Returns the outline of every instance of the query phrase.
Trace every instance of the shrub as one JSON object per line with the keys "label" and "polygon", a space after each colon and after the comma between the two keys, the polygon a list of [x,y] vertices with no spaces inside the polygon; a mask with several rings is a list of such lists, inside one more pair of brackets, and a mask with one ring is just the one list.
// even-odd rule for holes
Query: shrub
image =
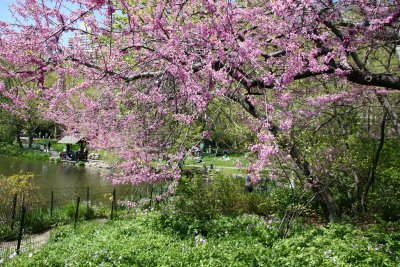
{"label": "shrub", "polygon": [[17,197],[17,201],[22,203],[23,198],[25,203],[34,204],[41,202],[42,197],[40,193],[38,193],[38,187],[34,185],[32,181],[35,176],[31,173],[25,173],[21,172],[15,175],[9,176],[4,176],[0,175],[1,184],[0,191],[1,198],[0,199],[0,206],[7,211],[7,209],[11,211],[11,207],[15,194]]}
{"label": "shrub", "polygon": [[392,167],[387,169],[379,170],[377,177],[377,181],[371,189],[368,198],[368,206],[371,210],[375,212],[385,220],[400,220],[400,190],[399,192],[400,185],[400,169]]}
{"label": "shrub", "polygon": [[282,215],[291,201],[289,189],[282,187],[271,188],[268,192],[261,192],[245,193],[243,184],[241,180],[229,178],[220,175],[216,176],[212,182],[208,182],[198,175],[189,178],[185,177],[181,179],[176,190],[175,195],[168,204],[164,206],[162,219],[163,223],[166,227],[170,227],[182,235],[186,235],[190,233],[206,235],[212,221],[222,216],[236,216],[240,214],[254,214],[268,216],[275,213]]}

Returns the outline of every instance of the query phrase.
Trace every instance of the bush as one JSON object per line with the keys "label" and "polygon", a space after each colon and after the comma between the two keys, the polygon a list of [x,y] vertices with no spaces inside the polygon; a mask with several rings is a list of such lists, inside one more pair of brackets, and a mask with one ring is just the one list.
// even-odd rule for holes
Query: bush
{"label": "bush", "polygon": [[11,210],[11,206],[13,201],[14,196],[17,195],[17,201],[22,202],[23,198],[25,203],[34,204],[40,202],[42,197],[40,193],[37,193],[38,187],[34,185],[32,181],[35,176],[31,173],[25,173],[21,172],[15,175],[9,176],[4,176],[0,175],[1,184],[0,191],[1,198],[0,199],[0,211],[3,209],[7,209]]}
{"label": "bush", "polygon": [[220,175],[216,176],[212,182],[208,182],[198,175],[189,178],[185,177],[181,179],[175,192],[175,195],[164,208],[162,217],[163,223],[166,227],[170,227],[182,235],[186,235],[190,233],[206,235],[212,221],[222,216],[236,216],[242,214],[255,214],[264,216],[268,216],[272,214],[283,215],[286,209],[291,203],[291,190],[285,187],[275,187],[271,185],[269,191],[248,193],[244,192],[244,184],[243,180],[228,178]]}
{"label": "bush", "polygon": [[217,176],[214,182],[208,182],[202,179],[199,175],[190,178],[184,177],[181,179],[175,192],[175,195],[164,209],[163,221],[165,226],[172,226],[173,229],[184,235],[191,233],[198,233],[206,234],[207,223],[211,220],[223,215],[233,215],[240,212],[239,206],[238,187],[229,179],[221,176]]}
{"label": "bush", "polygon": [[392,167],[391,168],[383,169],[378,170],[377,181],[371,189],[367,200],[368,202],[368,207],[374,212],[375,212],[385,220],[394,221],[400,219],[400,190],[399,192],[400,184],[400,169]]}
{"label": "bush", "polygon": [[77,161],[79,162],[76,162],[76,166],[80,167],[84,167],[85,166],[85,162],[81,161]]}
{"label": "bush", "polygon": [[[80,202],[80,203],[78,211],[78,219],[82,220],[85,219],[87,220],[101,218],[106,218],[110,213],[110,207],[106,207],[102,205],[94,205],[89,202],[89,206],[88,203],[84,201],[85,202]],[[69,202],[62,208],[58,212],[64,213],[69,220],[72,221],[75,219],[76,207],[76,201],[73,201]]]}

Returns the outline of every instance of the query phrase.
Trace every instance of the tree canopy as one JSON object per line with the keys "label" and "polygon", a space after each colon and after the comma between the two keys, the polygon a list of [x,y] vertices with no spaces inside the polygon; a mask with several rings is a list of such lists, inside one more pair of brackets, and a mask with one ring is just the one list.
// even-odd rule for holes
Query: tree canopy
{"label": "tree canopy", "polygon": [[[208,105],[215,99],[220,99],[221,106],[226,101],[236,102],[245,112],[239,113],[242,120],[257,136],[258,141],[249,147],[257,156],[257,161],[250,167],[253,181],[260,179],[260,173],[278,155],[285,154],[298,168],[332,213],[337,209],[329,193],[312,170],[304,152],[292,141],[291,130],[308,120],[320,115],[322,110],[335,105],[353,103],[377,97],[389,114],[396,129],[397,117],[388,100],[390,93],[400,90],[400,82],[398,54],[400,5],[399,1],[324,0],[228,1],[197,0],[189,1],[176,0],[162,1],[108,0],[19,0],[12,8],[15,16],[15,23],[0,22],[0,59],[6,63],[0,66],[0,76],[18,79],[21,84],[35,82],[38,88],[26,95],[48,101],[49,108],[46,117],[66,126],[70,133],[78,132],[90,139],[92,145],[114,151],[123,159],[119,167],[121,171],[114,178],[117,183],[136,183],[144,181],[155,181],[166,177],[179,178],[179,162],[186,152],[183,145],[170,158],[170,164],[161,169],[154,169],[150,163],[161,153],[167,151],[175,137],[184,134],[184,125],[188,128],[207,111]],[[56,75],[56,81],[50,84],[45,82],[49,74]],[[13,98],[12,90],[18,90],[17,86],[7,91],[6,97]],[[15,107],[23,108],[23,101],[13,101]],[[77,82],[68,82],[71,77]]]}

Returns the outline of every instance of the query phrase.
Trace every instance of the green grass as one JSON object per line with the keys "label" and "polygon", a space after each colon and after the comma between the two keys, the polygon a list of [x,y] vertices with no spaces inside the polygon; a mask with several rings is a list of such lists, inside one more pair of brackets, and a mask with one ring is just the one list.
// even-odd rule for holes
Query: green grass
{"label": "green grass", "polygon": [[215,166],[213,172],[217,172],[227,176],[235,175],[239,174],[244,176],[245,172],[244,168],[241,169],[237,168],[236,162],[239,161],[245,166],[249,164],[249,160],[243,155],[237,154],[232,155],[228,155],[229,160],[224,160],[222,156],[215,156],[215,154],[207,154],[203,156],[203,163],[197,163],[195,158],[191,157],[186,158],[184,168],[203,168],[203,164],[209,167],[211,163]]}
{"label": "green grass", "polygon": [[109,162],[115,162],[119,160],[119,157],[116,155],[103,149],[96,151],[92,151],[92,152],[101,154],[100,155],[100,159]]}
{"label": "green grass", "polygon": [[[75,231],[71,226],[64,226],[52,232],[50,242],[36,252],[28,251],[10,261],[5,261],[5,266],[294,266],[397,266],[400,259],[400,233],[382,226],[374,225],[364,229],[348,224],[339,224],[326,227],[317,227],[313,226],[299,227],[286,239],[279,239],[276,234],[279,224],[278,220],[270,220],[250,215],[242,215],[238,217],[221,217],[210,222],[207,236],[195,235],[179,236],[166,225],[162,223],[160,212],[140,213],[135,217],[123,220],[81,223]],[[398,227],[397,224],[389,227]]]}
{"label": "green grass", "polygon": [[[47,147],[47,144],[50,140],[51,145],[51,149],[56,151],[59,152],[63,150],[66,146],[65,144],[58,144],[58,142],[57,140],[39,139],[35,139],[33,143],[41,146],[46,145]],[[72,150],[77,151],[75,150],[79,150],[80,146],[78,144],[74,144],[73,146],[72,144]]]}
{"label": "green grass", "polygon": [[[235,175],[237,174],[242,175],[246,174],[244,168],[241,169],[237,168],[236,162],[239,161],[243,164],[244,167],[249,164],[249,160],[243,155],[239,154],[228,155],[229,159],[224,161],[223,156],[215,156],[215,154],[207,154],[202,157],[203,162],[197,163],[194,157],[190,156],[185,159],[184,165],[184,169],[203,169],[204,164],[208,168],[212,162],[214,166],[213,173],[220,173],[227,176]],[[154,162],[153,165],[162,164],[166,164],[165,160],[160,162]]]}
{"label": "green grass", "polygon": [[196,162],[195,158],[191,157],[186,158],[185,163],[187,165],[201,165],[206,164],[208,167],[212,162],[214,166],[225,167],[235,167],[236,169],[236,162],[239,161],[244,165],[247,165],[250,161],[242,155],[238,155],[236,154],[232,155],[228,155],[229,160],[225,160],[224,161],[223,156],[218,156],[218,157],[213,154],[207,154],[203,156],[203,163],[196,163]]}
{"label": "green grass", "polygon": [[[53,226],[67,224],[73,222],[76,210],[76,205],[75,201],[71,201],[60,207],[54,207],[52,216],[51,217],[50,208],[39,207],[31,208],[27,211],[24,223],[24,234],[37,234],[49,229]],[[87,206],[85,202],[82,202],[79,208],[79,219],[82,220],[86,219],[105,218],[110,215],[110,204],[93,205]],[[6,224],[4,222],[0,223],[0,241],[8,241],[17,239],[19,230],[19,221],[17,217],[13,230],[10,229],[11,222]]]}
{"label": "green grass", "polygon": [[0,144],[0,155],[3,155],[15,157],[30,159],[43,160],[47,160],[51,157],[49,153],[42,152],[38,150],[28,149],[20,149],[18,146],[9,144],[1,143]]}
{"label": "green grass", "polygon": [[[103,160],[109,162],[113,162],[118,161],[119,157],[114,154],[105,150],[98,150],[90,151],[89,149],[89,153],[99,153],[100,155],[100,160]],[[58,144],[58,140],[50,140],[51,144],[51,149],[57,151],[57,152],[61,152],[66,146],[65,144]],[[34,142],[36,144],[42,146],[48,142],[50,141],[47,139],[35,139]],[[73,145],[72,146],[72,151],[76,151],[80,149],[80,145],[76,144],[75,144]]]}

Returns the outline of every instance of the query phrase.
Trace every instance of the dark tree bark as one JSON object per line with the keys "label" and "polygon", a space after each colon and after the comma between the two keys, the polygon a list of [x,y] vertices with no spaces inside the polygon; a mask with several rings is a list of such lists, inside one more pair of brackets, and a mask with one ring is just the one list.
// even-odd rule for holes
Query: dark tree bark
{"label": "dark tree bark", "polygon": [[23,147],[23,146],[21,138],[21,130],[19,126],[17,126],[16,136],[16,140],[19,147],[21,150]]}
{"label": "dark tree bark", "polygon": [[360,206],[362,211],[366,211],[366,202],[369,190],[375,180],[375,175],[379,160],[379,157],[384,144],[385,138],[385,127],[388,114],[389,113],[385,112],[381,123],[380,130],[380,138],[378,148],[377,148],[373,157],[371,169],[370,169],[367,181],[360,199]]}
{"label": "dark tree bark", "polygon": [[[329,188],[325,185],[319,180],[312,176],[309,162],[305,159],[302,156],[296,145],[287,138],[282,136],[279,128],[275,125],[271,123],[270,132],[276,137],[278,137],[280,147],[283,149],[289,150],[290,155],[302,173],[306,178],[313,192],[316,196],[318,201],[325,213],[325,218],[331,222],[336,222],[340,221],[341,216],[340,211],[336,202]],[[231,99],[239,104],[249,113],[256,118],[265,118],[265,116],[258,111],[247,99],[241,96],[237,95],[230,95]]]}
{"label": "dark tree bark", "polygon": [[361,202],[361,188],[360,190],[361,184],[361,180],[358,174],[355,170],[353,170],[354,182],[355,183],[354,188],[354,197],[352,205],[353,210],[354,214],[356,211],[360,211],[360,205],[359,205]]}
{"label": "dark tree bark", "polygon": [[28,148],[32,148],[33,140],[33,134],[30,130],[28,133]]}
{"label": "dark tree bark", "polygon": [[386,96],[377,94],[377,97],[382,106],[386,111],[386,112],[389,116],[389,117],[392,122],[393,126],[395,130],[398,135],[400,134],[400,127],[399,118],[397,114],[390,103],[388,98]]}

